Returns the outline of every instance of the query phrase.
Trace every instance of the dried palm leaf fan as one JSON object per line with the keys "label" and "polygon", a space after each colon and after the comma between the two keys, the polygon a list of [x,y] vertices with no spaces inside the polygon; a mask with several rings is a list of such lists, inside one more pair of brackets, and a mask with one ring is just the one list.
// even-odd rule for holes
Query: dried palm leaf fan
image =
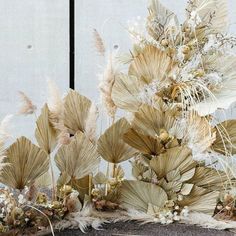
{"label": "dried palm leaf fan", "polygon": [[80,179],[94,172],[98,166],[99,162],[98,154],[96,150],[96,146],[86,137],[86,135],[81,132],[78,131],[75,135],[73,140],[72,140],[70,144],[61,147],[58,151],[56,155],[55,160],[57,166],[61,172],[61,173],[65,173],[73,180]]}
{"label": "dried palm leaf fan", "polygon": [[140,211],[147,212],[148,210],[149,205],[151,204],[160,208],[163,208],[165,204],[168,199],[167,195],[164,190],[160,187],[156,185],[139,181],[131,180],[126,180],[122,183],[121,194],[121,206],[122,206],[129,209],[134,209]]}
{"label": "dried palm leaf fan", "polygon": [[[216,126],[216,139],[213,144],[212,146],[215,151],[221,153],[225,155],[232,155],[236,154],[236,121],[234,120],[229,120],[221,123]],[[221,129],[222,127],[223,129],[223,130]]]}
{"label": "dried palm leaf fan", "polygon": [[140,105],[141,105],[141,101],[139,98],[139,94],[144,84],[143,81],[136,77],[132,76],[128,76],[121,73],[116,77],[112,90],[112,98],[116,106],[120,108],[128,111],[133,112],[137,111]]}
{"label": "dried palm leaf fan", "polygon": [[125,118],[121,118],[105,131],[100,137],[97,144],[98,146],[97,148],[98,152],[102,157],[102,158],[111,163],[115,163],[116,164],[125,161],[129,159],[135,155],[137,151],[133,148],[131,147],[123,141],[123,136],[124,134],[130,127],[129,123],[127,122]]}
{"label": "dried palm leaf fan", "polygon": [[[176,15],[161,4],[160,1],[156,0],[152,0],[148,8],[149,12],[147,19],[146,27],[148,32],[155,40],[159,41],[163,40],[164,43],[164,37],[169,36],[168,33],[170,34],[170,39],[174,37],[177,32],[176,32],[179,27],[179,23]],[[174,33],[173,30],[169,33],[170,28],[175,29]],[[168,43],[167,39],[165,41]]]}
{"label": "dried palm leaf fan", "polygon": [[46,152],[41,149],[35,145],[31,143],[31,141],[24,137],[21,137],[6,150],[6,161],[4,161],[10,165],[2,167],[1,176],[1,182],[11,187],[16,189],[23,190],[25,186],[29,186],[34,183],[34,181],[48,171],[49,165],[49,160]]}
{"label": "dried palm leaf fan", "polygon": [[36,126],[35,135],[37,141],[39,145],[46,153],[50,154],[54,149],[57,143],[57,132],[51,124],[49,118],[49,110],[47,105],[46,103],[42,109],[41,114],[38,118],[36,122]]}
{"label": "dried palm leaf fan", "polygon": [[64,124],[70,133],[70,134],[74,135],[78,131],[84,132],[85,131],[86,121],[87,118],[92,104],[90,100],[87,98],[81,95],[77,92],[73,90],[70,90],[68,94],[65,98],[64,109]]}

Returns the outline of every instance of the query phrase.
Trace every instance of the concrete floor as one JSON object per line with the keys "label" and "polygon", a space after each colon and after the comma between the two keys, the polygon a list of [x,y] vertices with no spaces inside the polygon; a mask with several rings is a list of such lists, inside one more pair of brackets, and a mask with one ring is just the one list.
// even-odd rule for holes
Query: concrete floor
{"label": "concrete floor", "polygon": [[134,222],[119,222],[117,223],[104,225],[102,230],[97,231],[92,229],[89,229],[86,234],[85,234],[78,230],[68,230],[61,232],[56,233],[56,236],[86,236],[122,236],[126,235],[133,236],[191,236],[232,236],[236,234],[228,231],[221,231],[209,229],[205,229],[195,226],[180,224],[171,224],[167,226],[156,224],[151,224],[141,225]]}

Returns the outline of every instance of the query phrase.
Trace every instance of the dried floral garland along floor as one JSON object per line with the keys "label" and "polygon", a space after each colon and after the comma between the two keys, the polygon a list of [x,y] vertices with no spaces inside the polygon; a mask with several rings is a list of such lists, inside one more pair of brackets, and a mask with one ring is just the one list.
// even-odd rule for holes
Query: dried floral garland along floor
{"label": "dried floral garland along floor", "polygon": [[[67,230],[55,233],[56,236],[80,236],[84,235],[89,236],[122,236],[126,235],[135,236],[164,236],[162,235],[169,236],[226,236],[231,236],[236,235],[232,232],[226,231],[222,231],[211,229],[207,229],[195,226],[188,225],[176,223],[168,225],[169,226],[157,224],[149,224],[141,225],[131,221],[129,222],[119,222],[111,224],[107,224],[103,226],[102,230],[89,229],[86,234],[83,233],[79,230]],[[46,235],[50,236],[51,234]]]}

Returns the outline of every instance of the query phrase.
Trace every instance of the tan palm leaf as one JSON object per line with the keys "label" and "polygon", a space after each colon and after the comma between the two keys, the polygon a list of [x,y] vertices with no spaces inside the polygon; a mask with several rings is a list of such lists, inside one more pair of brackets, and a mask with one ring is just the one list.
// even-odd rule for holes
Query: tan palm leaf
{"label": "tan palm leaf", "polygon": [[218,152],[224,154],[236,154],[236,120],[227,120],[217,125],[216,130],[216,139],[213,144],[213,149]]}
{"label": "tan palm leaf", "polygon": [[95,145],[86,137],[86,135],[81,132],[78,131],[74,137],[70,144],[62,146],[58,151],[56,155],[55,160],[57,166],[61,172],[61,173],[65,173],[71,177],[69,178],[75,179],[79,179],[93,172],[97,167],[99,163],[99,160]]}
{"label": "tan palm leaf", "polygon": [[158,178],[162,178],[164,177],[170,172],[174,170],[178,169],[181,175],[196,167],[196,163],[192,158],[192,153],[190,149],[186,147],[173,147],[175,148],[166,149],[168,150],[164,153],[159,155],[160,156],[155,157],[150,161],[150,165],[151,169],[153,169],[158,177]]}
{"label": "tan palm leaf", "polygon": [[123,136],[127,131],[130,127],[130,126],[126,119],[125,118],[121,118],[105,131],[100,137],[98,141],[98,153],[107,161],[113,163],[119,163],[127,160],[133,157],[137,152],[134,148],[131,147],[123,141]]}
{"label": "tan palm leaf", "polygon": [[207,167],[197,167],[194,175],[189,181],[190,183],[194,184],[199,187],[202,187],[208,189],[215,190],[219,190],[223,188],[225,183],[230,177],[226,175],[226,173],[222,171],[219,171],[215,169]]}
{"label": "tan palm leaf", "polygon": [[153,46],[147,45],[139,55],[135,57],[130,66],[129,71],[129,75],[132,75],[142,80],[144,84],[145,83],[148,84],[152,82],[154,80],[159,80],[157,81],[161,83],[167,84],[170,82],[168,79],[172,72],[174,72],[175,66],[174,62],[172,61],[170,57],[168,57],[167,53]]}
{"label": "tan palm leaf", "polygon": [[47,153],[35,145],[31,143],[31,141],[24,137],[21,137],[6,150],[6,157],[7,155],[6,161],[9,165],[3,167],[1,173],[1,182],[13,188],[22,190],[25,186],[29,186],[38,178],[48,171],[49,165],[49,160],[47,156]]}
{"label": "tan palm leaf", "polygon": [[140,152],[144,154],[157,155],[163,152],[164,148],[162,144],[161,145],[161,141],[158,137],[154,137],[147,135],[145,135],[134,130],[135,129],[130,129],[124,134],[123,139],[124,141],[132,147],[140,151]]}
{"label": "tan palm leaf", "polygon": [[36,126],[35,135],[37,141],[40,147],[44,150],[49,154],[52,152],[55,147],[57,143],[57,132],[54,128],[50,122],[49,118],[50,115],[49,110],[47,105],[46,103],[42,109],[41,114],[38,118],[36,122]]}
{"label": "tan palm leaf", "polygon": [[140,90],[143,85],[142,81],[137,78],[133,76],[124,75],[122,73],[117,76],[114,84],[112,90],[112,98],[114,102],[119,108],[124,109],[131,112],[137,111],[139,107],[141,104],[141,102],[138,96],[139,96]]}
{"label": "tan palm leaf", "polygon": [[158,207],[164,207],[165,202],[168,200],[166,192],[160,187],[156,185],[139,181],[131,180],[126,180],[122,183],[121,192],[121,197],[120,201],[122,206],[129,209],[135,209],[139,211],[147,212],[149,204],[151,204]]}
{"label": "tan palm leaf", "polygon": [[149,12],[149,16],[147,18],[147,30],[148,32],[154,39],[159,41],[159,40],[165,33],[165,36],[169,28],[174,26],[176,30],[179,26],[178,20],[176,15],[161,4],[159,0],[152,0],[148,8]]}
{"label": "tan palm leaf", "polygon": [[178,202],[177,204],[181,207],[188,206],[189,210],[194,211],[201,212],[212,215],[214,212],[216,206],[217,200],[217,199],[219,196],[219,192],[215,191],[210,191],[206,189],[200,187],[194,186],[191,192],[188,196],[185,196],[183,200]]}
{"label": "tan palm leaf", "polygon": [[88,116],[91,104],[91,101],[87,98],[81,95],[77,92],[73,90],[70,90],[68,94],[65,98],[64,109],[64,124],[68,129],[70,133],[74,135],[77,131],[80,131],[85,132],[86,120]]}

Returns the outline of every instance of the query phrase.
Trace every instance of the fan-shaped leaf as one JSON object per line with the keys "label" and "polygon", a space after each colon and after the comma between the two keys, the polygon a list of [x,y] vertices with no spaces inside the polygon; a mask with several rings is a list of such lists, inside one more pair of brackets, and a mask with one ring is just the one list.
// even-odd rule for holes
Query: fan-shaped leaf
{"label": "fan-shaped leaf", "polygon": [[121,118],[104,132],[100,137],[98,141],[98,153],[107,161],[113,163],[119,163],[127,160],[134,156],[137,151],[133,148],[131,147],[123,141],[123,136],[124,134],[130,127],[129,123],[127,122],[125,118]]}
{"label": "fan-shaped leaf", "polygon": [[3,167],[1,173],[1,182],[13,188],[20,189],[20,190],[27,186],[31,185],[34,181],[48,171],[49,163],[49,159],[46,152],[41,149],[35,145],[31,143],[31,141],[24,137],[21,137],[7,149],[6,154],[6,161],[9,165]]}
{"label": "fan-shaped leaf", "polygon": [[81,95],[77,92],[73,90],[71,90],[65,98],[64,109],[64,124],[68,129],[70,133],[74,135],[77,131],[80,131],[85,132],[86,120],[88,116],[91,104],[91,101],[87,98]]}
{"label": "fan-shaped leaf", "polygon": [[[164,177],[171,171],[178,169],[181,175],[190,170],[195,168],[196,167],[196,163],[192,158],[191,151],[189,148],[185,147],[177,147],[169,149],[164,153],[158,156],[153,158],[150,162],[150,166],[155,172],[159,179]],[[191,173],[194,174],[194,173],[195,172]]]}
{"label": "fan-shaped leaf", "polygon": [[49,117],[49,110],[47,105],[46,103],[42,109],[41,114],[38,118],[36,122],[36,126],[35,135],[37,141],[40,147],[44,150],[49,154],[52,152],[56,145],[57,141],[57,132],[53,127],[50,122]]}
{"label": "fan-shaped leaf", "polygon": [[77,132],[70,144],[61,147],[58,151],[55,158],[56,164],[59,169],[62,173],[64,172],[74,179],[79,179],[93,172],[98,165],[99,161],[98,154],[97,154],[95,145],[81,132]]}
{"label": "fan-shaped leaf", "polygon": [[148,205],[151,204],[158,207],[163,207],[166,201],[168,200],[166,192],[160,187],[156,185],[139,181],[131,180],[127,180],[122,183],[121,192],[121,203],[123,207],[130,209],[135,209],[140,211],[147,212],[148,208]]}

